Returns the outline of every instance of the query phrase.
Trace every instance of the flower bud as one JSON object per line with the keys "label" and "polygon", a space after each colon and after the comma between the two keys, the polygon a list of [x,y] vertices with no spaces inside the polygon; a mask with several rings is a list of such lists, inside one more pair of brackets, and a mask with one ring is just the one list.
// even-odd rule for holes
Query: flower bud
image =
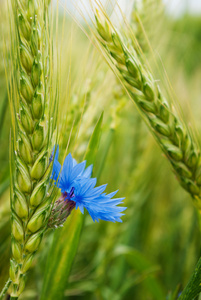
{"label": "flower bud", "polygon": [[28,134],[29,132],[29,134],[33,132],[34,126],[34,125],[31,113],[29,107],[26,105],[21,101],[20,106],[21,106],[20,113],[20,119],[24,129]]}
{"label": "flower bud", "polygon": [[173,159],[177,161],[181,161],[183,158],[183,154],[181,150],[177,147],[172,144],[166,140],[165,139],[161,139],[163,145],[169,156]]}
{"label": "flower bud", "polygon": [[154,87],[152,86],[151,82],[148,82],[146,78],[145,84],[144,82],[143,87],[143,89],[144,93],[147,98],[147,100],[152,101],[154,101],[155,97]]}
{"label": "flower bud", "polygon": [[195,173],[196,182],[200,187],[201,185],[201,167],[198,166],[196,169],[196,175]]}
{"label": "flower bud", "polygon": [[28,223],[27,228],[33,233],[37,231],[43,227],[44,227],[44,224],[46,217],[47,210],[49,206],[49,201],[45,201],[47,202],[43,203],[38,207]]}
{"label": "flower bud", "polygon": [[32,69],[33,61],[33,57],[27,48],[28,47],[25,47],[21,42],[20,49],[20,56],[21,62],[26,71],[30,73]]}
{"label": "flower bud", "polygon": [[132,76],[135,80],[136,79],[140,78],[140,71],[134,58],[130,58],[126,59],[126,66],[128,71]]}
{"label": "flower bud", "polygon": [[32,186],[30,176],[28,170],[26,166],[19,157],[16,158],[17,166],[16,177],[18,185],[21,191],[24,192],[30,193],[32,188]]}
{"label": "flower bud", "polygon": [[182,126],[179,124],[178,123],[175,127],[175,131],[177,135],[180,142],[183,140],[184,136],[184,130],[183,126]]}
{"label": "flower bud", "polygon": [[23,96],[27,103],[31,103],[32,101],[33,96],[34,92],[33,87],[28,76],[24,73],[22,73],[20,80],[20,91],[22,96]]}
{"label": "flower bud", "polygon": [[41,87],[35,91],[32,103],[32,110],[33,114],[36,119],[40,119],[42,117],[44,108],[44,96],[42,88],[42,84]]}
{"label": "flower bud", "polygon": [[111,55],[118,63],[123,64],[125,63],[125,58],[123,54],[122,56],[120,52],[120,56],[114,49],[114,51],[110,50],[110,53]]}
{"label": "flower bud", "polygon": [[48,225],[46,225],[50,228],[53,228],[58,227],[63,225],[67,218],[71,213],[75,206],[76,205],[74,201],[66,200],[64,202],[65,196],[66,195],[61,195],[59,199],[56,201],[55,202],[48,221]]}
{"label": "flower bud", "polygon": [[23,16],[22,14],[19,14],[18,19],[18,23],[21,34],[23,35],[26,40],[29,40],[30,38],[31,33],[31,29],[30,25]]}
{"label": "flower bud", "polygon": [[168,137],[171,134],[169,126],[163,123],[160,119],[156,118],[152,118],[154,119],[150,119],[151,126],[159,133],[163,135]]}
{"label": "flower bud", "polygon": [[198,155],[193,149],[188,156],[188,158],[186,160],[186,164],[191,168],[197,167],[196,166],[198,162]]}
{"label": "flower bud", "polygon": [[169,117],[170,113],[169,113],[167,104],[163,103],[161,103],[159,112],[160,114],[160,118],[161,118],[163,122],[168,123],[169,119]]}
{"label": "flower bud", "polygon": [[29,255],[28,255],[24,258],[22,267],[21,269],[22,273],[26,273],[30,268],[32,264],[34,256],[35,255],[31,254]]}
{"label": "flower bud", "polygon": [[112,39],[116,47],[116,49],[117,47],[119,51],[122,51],[123,50],[123,46],[120,38],[119,37],[119,33],[115,32],[113,32],[112,35]]}
{"label": "flower bud", "polygon": [[[10,260],[10,268],[9,272],[10,278],[14,284],[15,283],[16,283],[18,269],[18,265],[14,262],[16,261]],[[18,283],[18,280],[17,281]]]}
{"label": "flower bud", "polygon": [[[100,35],[104,40],[108,42],[111,41],[111,33],[112,35],[108,22],[104,21],[101,15],[97,10],[96,12],[97,16],[95,15],[96,22],[97,28],[98,31]],[[104,28],[103,26],[99,20],[103,21],[105,26]]]}
{"label": "flower bud", "polygon": [[188,183],[188,190],[189,190],[191,194],[195,195],[199,195],[200,191],[200,189],[193,181],[189,180]]}
{"label": "flower bud", "polygon": [[21,157],[25,162],[30,164],[32,161],[32,150],[30,142],[27,136],[21,131],[22,132],[19,132],[20,139],[18,141],[18,146],[19,152]]}
{"label": "flower bud", "polygon": [[38,248],[40,244],[42,237],[43,231],[39,231],[41,232],[38,232],[32,235],[28,240],[25,245],[25,250],[30,253],[31,253],[35,252]]}
{"label": "flower bud", "polygon": [[17,291],[16,295],[17,293],[17,296],[20,296],[23,291],[25,287],[25,275],[21,274],[19,280],[19,282]]}
{"label": "flower bud", "polygon": [[185,153],[189,153],[188,152],[191,148],[192,143],[191,138],[187,133],[186,135],[183,139],[183,141],[181,147],[182,145],[182,149]]}
{"label": "flower bud", "polygon": [[39,123],[37,123],[34,130],[32,138],[32,145],[34,150],[38,150],[39,151],[43,145],[43,144],[45,137],[44,126],[43,126]]}
{"label": "flower bud", "polygon": [[26,199],[24,195],[17,189],[15,189],[15,192],[13,202],[14,209],[19,218],[24,219],[28,217],[28,208]]}
{"label": "flower bud", "polygon": [[13,257],[18,263],[21,262],[22,255],[21,246],[19,243],[14,240],[14,238],[12,238],[11,249],[12,249],[12,253]]}
{"label": "flower bud", "polygon": [[142,88],[141,87],[141,82],[140,82],[127,74],[123,73],[120,71],[121,72],[123,77],[129,84],[130,85],[135,88],[138,89]]}
{"label": "flower bud", "polygon": [[32,0],[28,0],[28,3],[27,16],[29,19],[30,21],[32,17],[33,18],[34,15],[37,15],[38,11],[38,5],[37,1]]}
{"label": "flower bud", "polygon": [[183,155],[179,148],[178,148],[174,146],[170,147],[167,149],[168,153],[170,156],[172,158],[177,161],[178,161],[182,160],[183,156]]}
{"label": "flower bud", "polygon": [[45,196],[46,196],[48,183],[47,179],[46,177],[43,181],[38,183],[35,187],[31,195],[30,200],[30,205],[34,207],[38,206],[43,200]]}
{"label": "flower bud", "polygon": [[23,241],[24,237],[24,232],[23,228],[22,223],[18,217],[13,214],[12,221],[12,233],[15,239],[20,242]]}
{"label": "flower bud", "polygon": [[174,167],[179,175],[186,178],[190,178],[188,179],[192,178],[192,172],[181,162],[172,162]]}
{"label": "flower bud", "polygon": [[32,83],[35,87],[39,84],[41,73],[42,65],[41,67],[40,58],[39,56],[37,59],[35,59],[33,64],[31,77],[32,81]]}
{"label": "flower bud", "polygon": [[41,32],[39,29],[39,25],[38,23],[37,28],[33,27],[31,38],[31,46],[32,52],[34,56],[37,56],[38,52],[38,51],[40,48]]}
{"label": "flower bud", "polygon": [[46,170],[48,162],[47,155],[47,151],[45,150],[43,151],[42,151],[40,155],[39,155],[32,168],[30,173],[31,177],[32,178],[37,180],[41,179],[41,178],[44,174]]}
{"label": "flower bud", "polygon": [[154,112],[156,111],[156,107],[155,103],[150,102],[145,100],[146,101],[139,100],[141,99],[136,99],[136,100],[141,107],[143,109],[147,112],[155,113]]}

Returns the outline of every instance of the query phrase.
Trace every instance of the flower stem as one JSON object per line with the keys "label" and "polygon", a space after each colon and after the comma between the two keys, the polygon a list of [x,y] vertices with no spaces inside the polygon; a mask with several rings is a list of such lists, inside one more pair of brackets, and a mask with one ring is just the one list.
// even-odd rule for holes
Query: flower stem
{"label": "flower stem", "polygon": [[9,278],[5,285],[0,294],[0,300],[2,300],[4,297],[11,283],[12,282],[10,278]]}
{"label": "flower stem", "polygon": [[187,285],[183,291],[179,298],[179,300],[186,300],[193,299],[197,296],[198,296],[201,291],[201,258],[200,258],[192,275]]}

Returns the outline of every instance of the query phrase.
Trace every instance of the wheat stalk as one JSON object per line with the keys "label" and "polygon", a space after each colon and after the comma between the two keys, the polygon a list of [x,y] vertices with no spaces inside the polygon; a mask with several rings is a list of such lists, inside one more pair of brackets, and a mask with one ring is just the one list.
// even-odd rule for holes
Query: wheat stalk
{"label": "wheat stalk", "polygon": [[[164,13],[164,3],[160,0],[136,0],[133,6],[133,10],[131,14],[131,21],[130,19],[131,28],[140,47],[140,50],[138,46],[134,41],[133,46],[137,53],[139,50],[145,53],[150,53],[149,42],[150,40],[152,43],[155,41],[154,46],[158,41],[160,29],[163,24],[162,22]],[[131,36],[131,41],[133,40]]]}
{"label": "wheat stalk", "polygon": [[1,1],[0,8],[1,6],[0,13],[0,83],[1,97],[0,101],[2,101],[2,97],[6,89],[6,84],[4,66],[3,55],[4,45],[4,41],[5,39],[8,44],[8,37],[9,29],[8,22],[6,22],[6,6],[4,1]]}
{"label": "wheat stalk", "polygon": [[129,49],[127,48],[123,39],[120,35],[114,28],[105,14],[101,14],[97,11],[96,15],[97,37],[99,42],[109,58],[113,70],[120,78],[130,97],[138,107],[140,111],[147,121],[150,128],[161,148],[170,162],[177,177],[182,187],[190,193],[194,199],[198,209],[201,208],[200,202],[201,192],[201,168],[200,151],[195,141],[194,141],[187,128],[172,111],[160,90],[159,86],[149,70],[145,66],[133,48]]}
{"label": "wheat stalk", "polygon": [[12,62],[11,67],[13,76],[10,80],[11,89],[10,96],[11,112],[13,124],[11,140],[10,154],[11,168],[11,192],[12,252],[13,257],[10,264],[10,277],[12,281],[10,290],[11,294],[11,299],[17,299],[23,290],[25,285],[25,274],[30,267],[34,256],[39,246],[48,221],[50,210],[50,206],[52,198],[47,194],[49,182],[51,167],[49,160],[52,144],[53,123],[55,125],[55,107],[56,103],[50,103],[51,99],[50,92],[50,53],[48,23],[48,1],[42,0],[12,0],[13,17],[10,21],[11,27],[12,46],[11,51]]}

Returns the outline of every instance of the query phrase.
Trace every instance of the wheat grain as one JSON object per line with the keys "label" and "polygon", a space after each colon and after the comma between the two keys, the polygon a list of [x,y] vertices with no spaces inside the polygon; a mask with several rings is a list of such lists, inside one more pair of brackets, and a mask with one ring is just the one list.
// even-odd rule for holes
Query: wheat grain
{"label": "wheat grain", "polygon": [[50,73],[49,66],[50,56],[49,52],[48,9],[48,1],[40,0],[18,0],[12,1],[13,15],[13,20],[11,20],[12,29],[12,49],[11,54],[12,58],[13,78],[11,81],[11,111],[13,114],[13,128],[11,142],[11,171],[12,181],[11,185],[12,235],[12,257],[10,268],[10,277],[12,281],[11,289],[11,299],[18,298],[25,286],[25,274],[30,267],[35,253],[39,246],[48,220],[51,201],[51,197],[47,197],[51,166],[49,162],[50,152],[52,148],[52,141],[53,123],[50,119],[55,118],[54,109],[54,104],[50,102]]}
{"label": "wheat grain", "polygon": [[111,24],[105,15],[101,14],[97,10],[96,21],[98,36],[98,40],[104,50],[112,63],[112,68],[120,78],[130,97],[137,105],[141,112],[148,122],[150,128],[163,151],[170,162],[177,177],[182,187],[188,191],[193,197],[198,208],[200,210],[201,184],[201,167],[200,152],[198,147],[189,132],[187,128],[171,110],[156,81],[153,77],[151,73],[139,58],[135,50],[127,48],[123,39]]}

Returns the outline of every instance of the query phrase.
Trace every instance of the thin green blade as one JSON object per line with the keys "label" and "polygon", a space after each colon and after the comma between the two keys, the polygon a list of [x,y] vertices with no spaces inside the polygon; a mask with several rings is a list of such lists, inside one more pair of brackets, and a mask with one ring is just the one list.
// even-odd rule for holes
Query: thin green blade
{"label": "thin green blade", "polygon": [[[63,299],[64,292],[67,286],[68,279],[70,272],[78,247],[82,229],[84,221],[84,217],[79,210],[76,210],[68,217],[65,223],[63,228],[59,229],[55,232],[52,244],[48,255],[44,277],[43,285],[41,295],[41,300],[51,300],[56,299],[58,300]],[[96,125],[92,135],[85,155],[85,159],[87,159],[87,165],[90,165],[95,159],[95,155],[96,155],[99,144],[101,132],[101,128],[103,117],[103,113],[102,113]]]}
{"label": "thin green blade", "polygon": [[144,287],[153,298],[153,299],[157,300],[161,300],[166,298],[166,295],[156,275],[160,270],[158,266],[153,265],[149,262],[145,256],[135,249],[129,247],[123,246],[118,249],[116,254],[125,256],[126,259],[129,265],[135,269],[143,277],[142,284]]}

